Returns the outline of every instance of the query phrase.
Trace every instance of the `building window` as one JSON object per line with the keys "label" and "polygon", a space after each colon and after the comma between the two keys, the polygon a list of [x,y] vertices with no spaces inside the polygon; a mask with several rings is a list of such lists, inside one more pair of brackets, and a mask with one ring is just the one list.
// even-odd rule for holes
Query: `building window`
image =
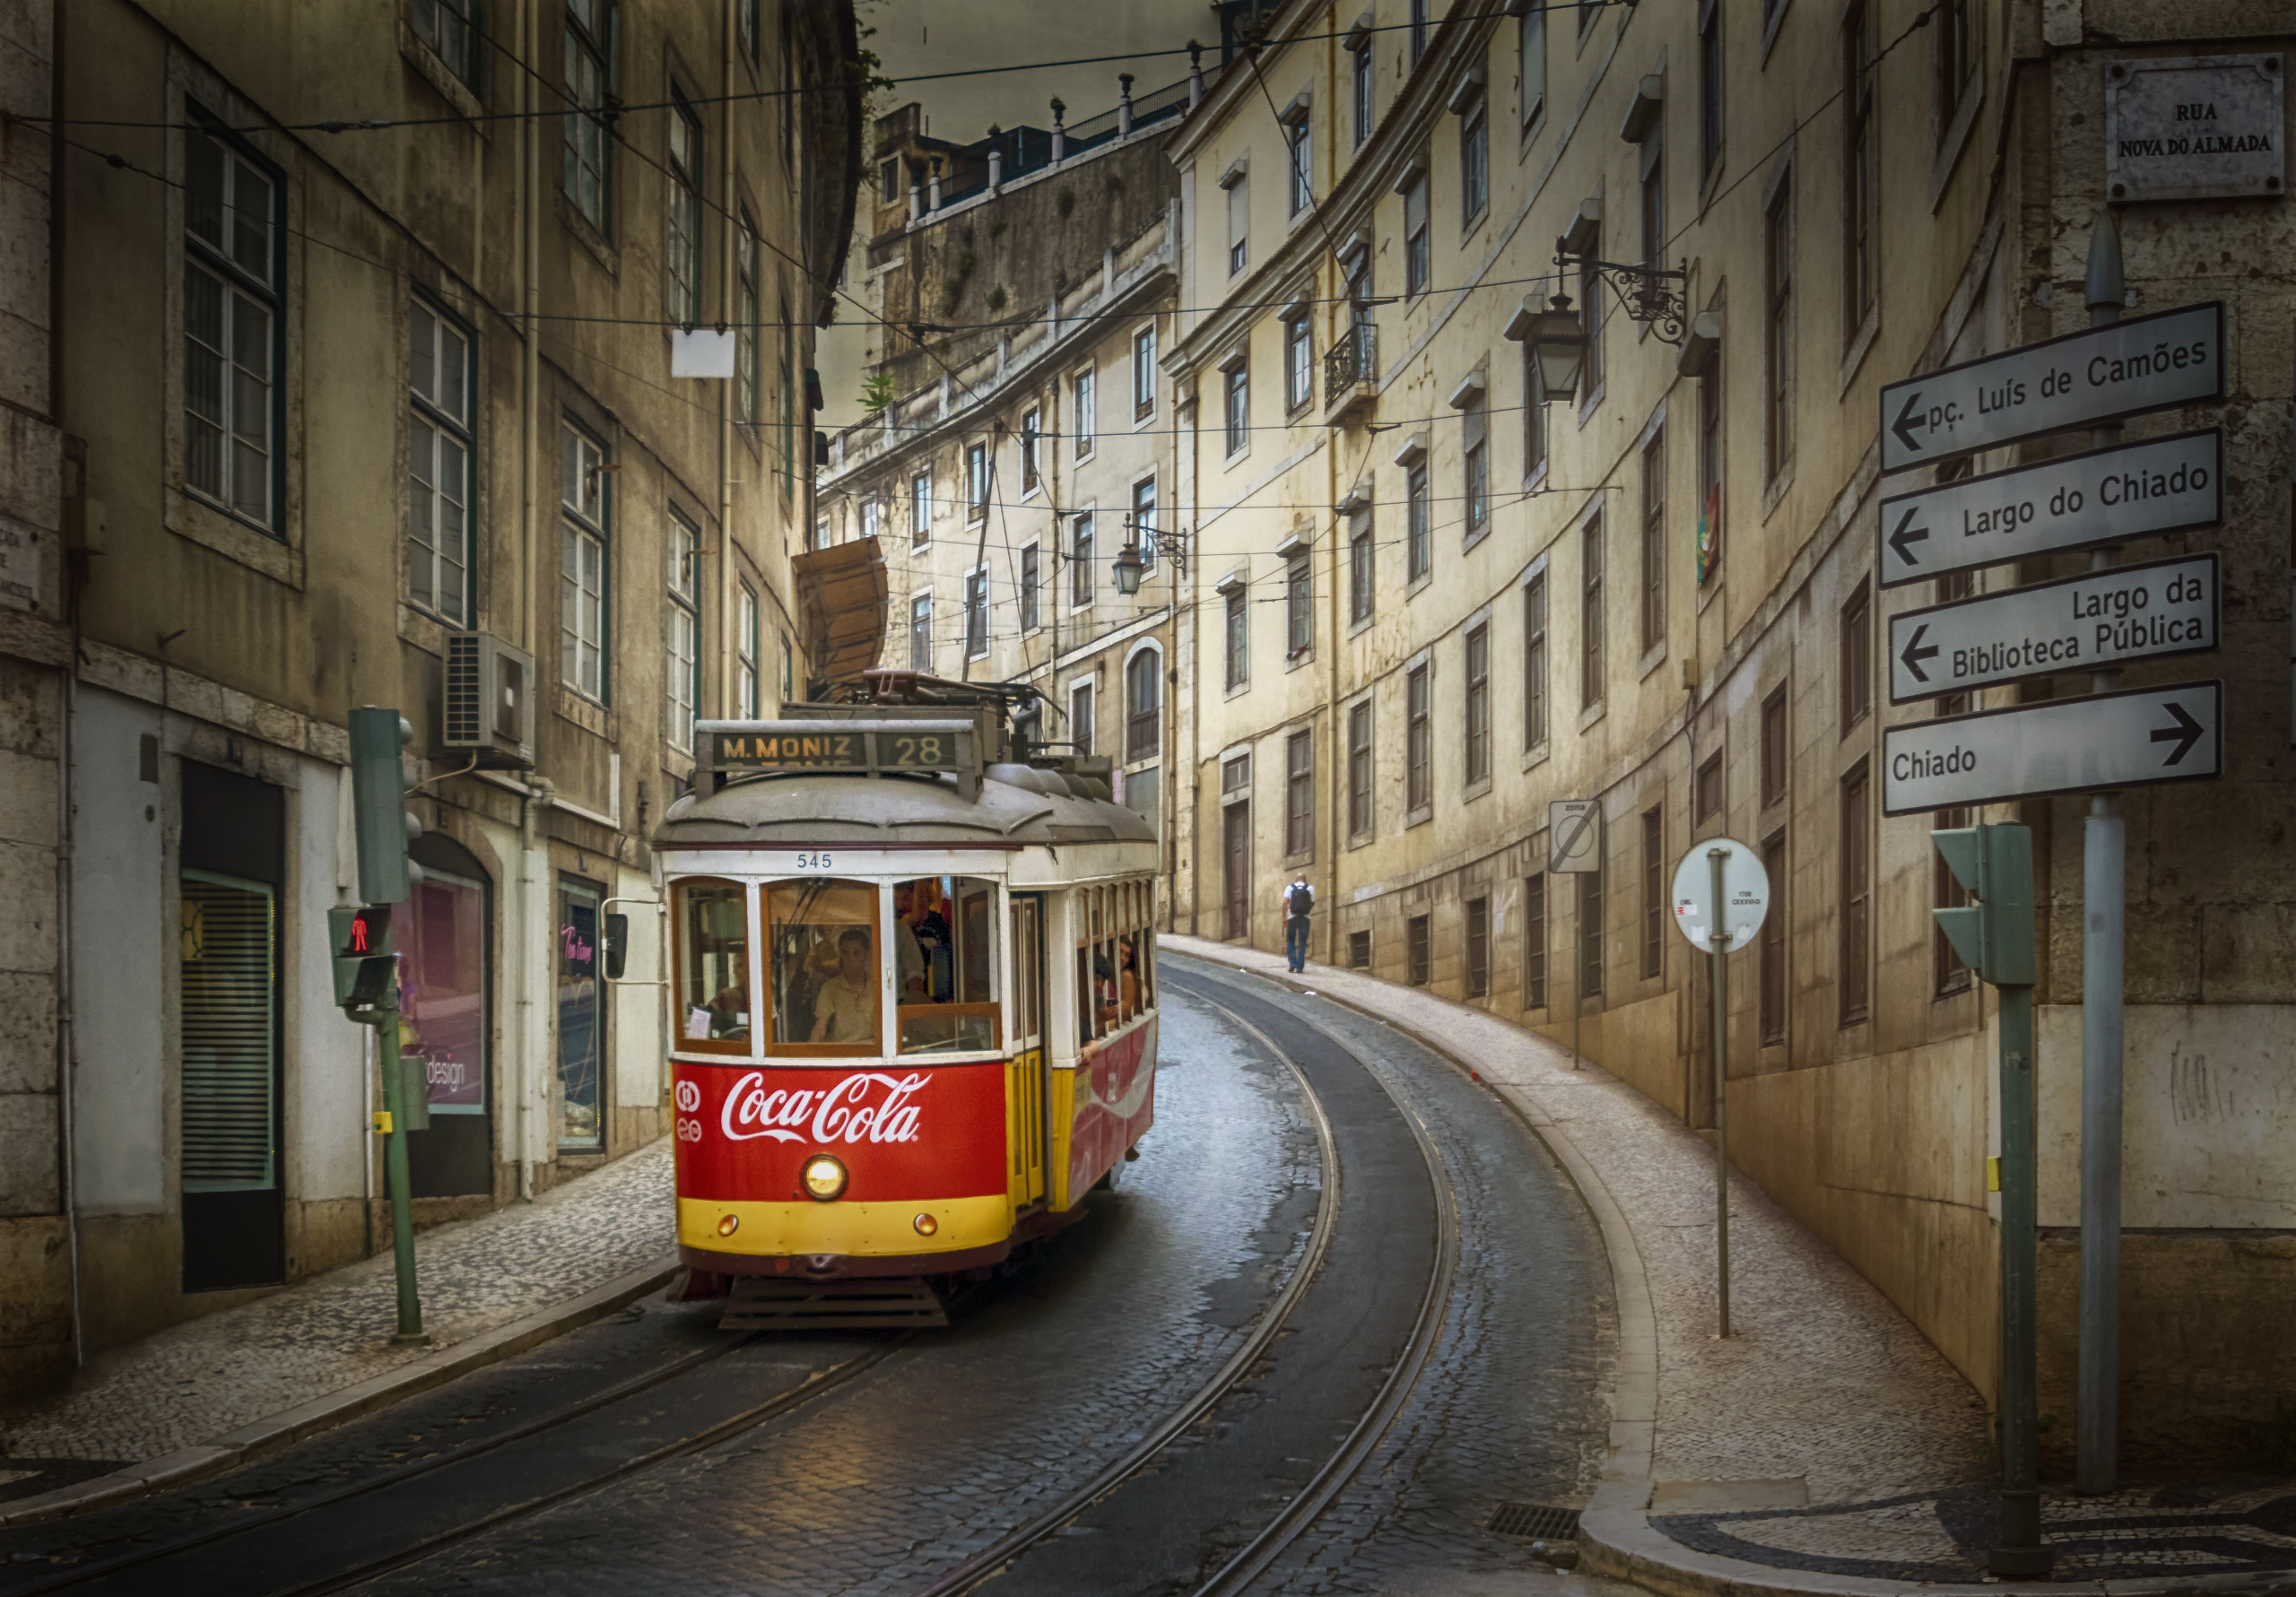
{"label": "building window", "polygon": [[1091,755],[1096,750],[1096,694],[1094,683],[1083,682],[1072,688],[1070,695],[1070,718],[1073,751],[1079,755]]}
{"label": "building window", "polygon": [[883,161],[879,167],[879,204],[884,207],[899,204],[901,195],[901,162],[898,157]]}
{"label": "building window", "polygon": [[609,588],[607,547],[611,517],[603,448],[589,437],[569,427],[562,433],[561,675],[566,685],[601,703],[606,697],[603,664],[607,640]]}
{"label": "building window", "polygon": [[608,90],[612,76],[606,54],[611,37],[607,24],[613,0],[568,0],[564,29],[564,94],[569,106],[563,124],[563,190],[587,221],[601,233],[610,233],[611,158]]}
{"label": "building window", "polygon": [[1490,981],[1490,919],[1488,897],[1478,897],[1466,901],[1464,906],[1465,995],[1470,999],[1488,995]]}
{"label": "building window", "polygon": [[[1940,995],[1968,990],[1971,981],[1971,974],[1933,916],[1933,966],[1935,992]],[[1972,897],[1932,845],[1933,904],[1937,908],[1966,907]],[[1963,829],[1975,824],[1976,812],[1966,807],[1936,811],[1933,822],[1935,830]]]}
{"label": "building window", "polygon": [[968,445],[965,457],[968,523],[986,521],[989,505],[990,476],[987,444],[984,442]]}
{"label": "building window", "polygon": [[475,474],[471,425],[474,376],[468,334],[419,299],[410,308],[410,590],[413,602],[459,627],[469,626],[470,504]]}
{"label": "building window", "polygon": [[859,530],[861,538],[874,540],[879,534],[880,506],[874,496],[870,496],[860,500],[858,512]]}
{"label": "building window", "polygon": [[703,230],[700,202],[703,165],[701,126],[680,92],[673,87],[673,104],[669,119],[669,196],[666,219],[665,259],[669,274],[668,302],[674,318],[691,326],[701,318]]}
{"label": "building window", "polygon": [[1352,93],[1352,143],[1360,147],[1370,136],[1375,123],[1374,64],[1370,37],[1368,33],[1349,46]]}
{"label": "building window", "polygon": [[1431,711],[1431,671],[1424,664],[1409,672],[1406,680],[1407,745],[1406,749],[1407,808],[1415,814],[1432,808]]}
{"label": "building window", "polygon": [[988,652],[988,578],[986,569],[978,569],[965,575],[963,601],[966,655],[968,658],[981,658]]}
{"label": "building window", "polygon": [[1460,161],[1462,218],[1462,231],[1473,227],[1487,207],[1489,196],[1489,128],[1486,96],[1478,91],[1460,114]]}
{"label": "building window", "polygon": [[1155,759],[1159,753],[1161,736],[1162,671],[1161,654],[1152,648],[1144,648],[1126,664],[1126,758],[1128,762]]}
{"label": "building window", "polygon": [[1041,560],[1039,545],[1031,542],[1021,551],[1019,605],[1021,628],[1024,632],[1037,630],[1041,626]]}
{"label": "building window", "polygon": [[1313,397],[1312,320],[1309,315],[1304,311],[1283,323],[1285,355],[1285,402],[1287,412],[1298,411],[1306,406]]}
{"label": "building window", "polygon": [[1415,582],[1428,575],[1431,568],[1431,508],[1427,463],[1423,456],[1406,468],[1406,581]]}
{"label": "building window", "polygon": [[1546,33],[1545,0],[1529,0],[1519,17],[1518,43],[1521,88],[1521,123],[1526,132],[1539,121],[1544,112],[1546,84]]}
{"label": "building window", "polygon": [[1868,767],[1862,761],[1843,782],[1840,789],[1839,908],[1839,1009],[1841,1024],[1848,1025],[1868,1018],[1870,1000],[1870,919],[1872,887],[1869,825],[1870,787]]}
{"label": "building window", "polygon": [[1492,773],[1489,626],[1487,622],[1474,626],[1465,634],[1464,644],[1465,685],[1465,782],[1470,785],[1488,780]]}
{"label": "building window", "polygon": [[693,728],[699,705],[700,683],[698,553],[700,543],[698,530],[674,511],[670,513],[665,671],[667,738],[673,749],[690,752],[693,746]]}
{"label": "building window", "polygon": [[1723,0],[1703,0],[1699,19],[1700,164],[1701,182],[1712,173],[1722,154],[1724,143],[1724,53]]}
{"label": "building window", "polygon": [[[1603,281],[1596,263],[1603,248],[1599,228],[1588,231],[1579,269],[1579,300],[1587,341],[1582,359],[1578,393],[1582,412],[1604,387]],[[1596,8],[1589,7],[1584,14],[1591,14]]]}
{"label": "building window", "polygon": [[753,426],[761,420],[761,298],[759,286],[760,243],[753,221],[744,206],[738,214],[736,265],[737,293],[737,406],[741,420]]}
{"label": "building window", "polygon": [[[793,494],[800,467],[796,391],[796,331],[786,296],[778,304],[779,397],[781,447],[780,493],[786,499]],[[810,450],[803,465],[809,481],[813,471]]]}
{"label": "building window", "polygon": [[1095,574],[1093,568],[1095,554],[1095,533],[1092,512],[1085,512],[1074,516],[1072,524],[1071,560],[1071,602],[1073,608],[1091,605],[1095,597]]}
{"label": "building window", "polygon": [[1463,514],[1465,542],[1472,543],[1489,530],[1491,509],[1491,478],[1488,438],[1489,402],[1487,393],[1479,382],[1467,404],[1462,409]]}
{"label": "building window", "polygon": [[1722,399],[1721,355],[1718,350],[1697,384],[1699,530],[1696,577],[1701,585],[1711,580],[1718,571],[1721,556],[1722,481]]}
{"label": "building window", "polygon": [[1249,203],[1248,177],[1239,169],[1226,183],[1228,230],[1228,273],[1232,277],[1244,272],[1248,264]]}
{"label": "building window", "polygon": [[1347,942],[1347,964],[1349,968],[1368,971],[1370,968],[1370,933],[1369,930],[1357,930],[1349,932]]}
{"label": "building window", "polygon": [[1582,533],[1582,600],[1580,623],[1582,709],[1602,702],[1605,693],[1604,546],[1602,517],[1598,515],[1589,519]]}
{"label": "building window", "polygon": [[1156,330],[1152,325],[1136,331],[1133,342],[1133,398],[1135,421],[1148,418],[1154,413],[1156,389]]}
{"label": "building window", "polygon": [[1598,864],[1597,870],[1578,873],[1575,879],[1578,884],[1578,996],[1600,996],[1604,990],[1605,959],[1603,873]]}
{"label": "building window", "polygon": [[1533,482],[1545,473],[1549,457],[1549,435],[1546,395],[1531,340],[1523,341],[1524,442],[1524,482]]}
{"label": "building window", "polygon": [[1759,937],[1760,984],[1758,1022],[1762,1045],[1783,1044],[1786,1038],[1787,984],[1786,968],[1787,917],[1786,840],[1782,830],[1764,842],[1761,853],[1770,888],[1770,900]]}
{"label": "building window", "polygon": [[1935,25],[1936,104],[1936,138],[1942,146],[1961,107],[1976,71],[1978,43],[1972,0],[1939,0],[1932,13]]}
{"label": "building window", "polygon": [[1661,645],[1665,637],[1665,436],[1663,429],[1653,435],[1641,453],[1644,522],[1641,543],[1640,623],[1642,652],[1647,653]]}
{"label": "building window", "polygon": [[1405,190],[1405,253],[1406,297],[1415,297],[1426,290],[1430,278],[1431,255],[1428,209],[1428,177],[1423,166],[1412,177]]}
{"label": "building window", "polygon": [[1431,917],[1426,913],[1406,918],[1406,982],[1411,985],[1426,986],[1431,979]]}
{"label": "building window", "polygon": [[1042,427],[1040,408],[1031,408],[1023,414],[1019,437],[1022,487],[1024,496],[1036,490],[1039,484],[1039,447]]}
{"label": "building window", "polygon": [[1550,723],[1548,655],[1548,590],[1544,571],[1524,587],[1525,629],[1524,673],[1525,716],[1524,745],[1527,751],[1548,742]]}
{"label": "building window", "polygon": [[1372,533],[1372,513],[1370,505],[1362,503],[1349,512],[1350,621],[1358,623],[1370,620],[1375,610],[1375,551]]}
{"label": "building window", "polygon": [[1878,202],[1878,157],[1874,126],[1875,70],[1872,0],[1848,0],[1841,25],[1845,95],[1844,197],[1844,345],[1854,340],[1874,305],[1876,287],[1874,252]]}
{"label": "building window", "polygon": [[1248,379],[1247,363],[1239,358],[1223,369],[1223,402],[1226,454],[1231,457],[1243,452],[1248,443]]}
{"label": "building window", "polygon": [[1287,660],[1295,660],[1310,651],[1313,644],[1313,612],[1312,567],[1308,554],[1293,555],[1287,562],[1285,578],[1286,639]]}
{"label": "building window", "polygon": [[1284,139],[1287,153],[1287,214],[1295,218],[1312,204],[1312,151],[1310,139],[1311,119],[1302,112],[1285,124]]}
{"label": "building window", "polygon": [[1348,762],[1349,782],[1349,836],[1360,840],[1370,836],[1374,825],[1374,746],[1372,741],[1372,701],[1367,697],[1350,707]]}
{"label": "building window", "polygon": [[738,693],[742,716],[753,720],[761,718],[760,606],[756,592],[744,582],[740,587],[737,655]]}
{"label": "building window", "polygon": [[1641,815],[1642,877],[1642,924],[1640,974],[1646,980],[1664,976],[1664,934],[1668,897],[1665,864],[1662,807],[1655,807]]}
{"label": "building window", "polygon": [[1792,461],[1795,390],[1795,363],[1791,177],[1781,184],[1764,219],[1765,467],[1767,479],[1774,481]]}
{"label": "building window", "polygon": [[932,666],[932,599],[929,594],[913,595],[910,605],[909,635],[909,667],[912,671],[929,673]]}
{"label": "building window", "polygon": [[1524,879],[1524,913],[1522,933],[1525,962],[1524,981],[1524,1007],[1543,1008],[1547,1005],[1547,879],[1543,872]]}
{"label": "building window", "polygon": [[1314,794],[1312,732],[1301,731],[1292,733],[1286,740],[1286,832],[1285,849],[1287,856],[1298,858],[1313,855],[1313,806]]}
{"label": "building window", "polygon": [[1761,780],[1762,806],[1766,808],[1786,801],[1788,785],[1789,757],[1787,685],[1782,683],[1763,702],[1761,723]]}
{"label": "building window", "polygon": [[1871,711],[1873,636],[1870,592],[1861,581],[1857,591],[1842,611],[1840,627],[1840,652],[1841,731],[1845,737]]}
{"label": "building window", "polygon": [[795,652],[791,639],[786,633],[779,638],[780,655],[779,690],[781,700],[785,703],[795,702],[796,698],[796,676],[795,667]]}
{"label": "building window", "polygon": [[735,10],[738,42],[744,54],[755,65],[759,57],[761,39],[760,23],[760,0],[736,0]]}
{"label": "building window", "polygon": [[933,516],[933,480],[930,469],[912,475],[911,496],[912,544],[920,545],[930,540]]}
{"label": "building window", "polygon": [[413,8],[413,30],[457,79],[475,91],[479,82],[479,68],[473,12],[477,0],[416,0]]}
{"label": "building window", "polygon": [[199,126],[186,130],[184,300],[186,438],[184,478],[189,490],[277,536],[279,473],[275,442],[282,422],[277,376],[284,353],[280,300],[283,281],[282,190],[275,177],[238,146]]}
{"label": "building window", "polygon": [[1088,368],[1074,375],[1073,382],[1075,439],[1075,457],[1080,461],[1089,458],[1094,448],[1096,416],[1094,369]]}
{"label": "building window", "polygon": [[1142,565],[1144,575],[1152,574],[1158,553],[1157,484],[1152,475],[1133,484],[1130,525],[1131,539]]}
{"label": "building window", "polygon": [[1428,42],[1429,19],[1427,0],[1408,0],[1408,33],[1411,62],[1414,66],[1424,55]]}
{"label": "building window", "polygon": [[[1638,192],[1642,263],[1648,273],[1665,269],[1665,254],[1667,245],[1665,175],[1665,119],[1663,112],[1653,120],[1639,148],[1639,185]],[[1646,277],[1646,289],[1657,289],[1659,280]]]}
{"label": "building window", "polygon": [[1694,783],[1694,821],[1700,824],[1721,814],[1725,807],[1726,794],[1726,779],[1723,751],[1718,750],[1698,767]]}
{"label": "building window", "polygon": [[1240,690],[1248,682],[1248,601],[1243,587],[1239,585],[1224,595],[1224,627],[1225,686],[1230,690]]}

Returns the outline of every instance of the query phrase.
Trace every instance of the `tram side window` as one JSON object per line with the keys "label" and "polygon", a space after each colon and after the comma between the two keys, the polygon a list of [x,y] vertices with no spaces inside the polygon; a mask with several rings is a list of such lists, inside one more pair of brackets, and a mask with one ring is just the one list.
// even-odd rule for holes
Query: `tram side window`
{"label": "tram side window", "polygon": [[712,1052],[748,1053],[752,1025],[746,890],[738,883],[696,879],[674,884],[679,1003],[677,1012],[679,1046]]}
{"label": "tram side window", "polygon": [[996,883],[988,879],[941,876],[913,879],[894,884],[893,898],[899,1050],[903,1055],[996,1050],[1001,1045]]}
{"label": "tram side window", "polygon": [[874,1055],[882,1052],[880,1013],[882,968],[876,946],[878,891],[874,883],[810,878],[768,884],[765,901],[770,961],[770,1030],[766,1049],[769,1054],[824,1056]]}

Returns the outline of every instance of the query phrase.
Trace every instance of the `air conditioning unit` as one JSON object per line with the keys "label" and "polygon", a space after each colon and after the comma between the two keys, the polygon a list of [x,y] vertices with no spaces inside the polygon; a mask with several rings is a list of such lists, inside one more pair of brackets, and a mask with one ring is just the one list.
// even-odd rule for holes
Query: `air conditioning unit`
{"label": "air conditioning unit", "polygon": [[475,751],[481,767],[525,768],[534,766],[532,700],[533,663],[531,656],[490,633],[472,631],[448,633],[441,718],[442,747],[448,751]]}

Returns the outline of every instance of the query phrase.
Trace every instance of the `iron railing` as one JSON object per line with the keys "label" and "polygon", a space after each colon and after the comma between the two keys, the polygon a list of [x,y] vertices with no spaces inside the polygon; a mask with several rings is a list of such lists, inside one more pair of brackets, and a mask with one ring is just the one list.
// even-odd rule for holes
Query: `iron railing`
{"label": "iron railing", "polygon": [[1326,405],[1337,402],[1348,394],[1356,384],[1377,380],[1377,325],[1367,321],[1353,325],[1327,350],[1324,358]]}

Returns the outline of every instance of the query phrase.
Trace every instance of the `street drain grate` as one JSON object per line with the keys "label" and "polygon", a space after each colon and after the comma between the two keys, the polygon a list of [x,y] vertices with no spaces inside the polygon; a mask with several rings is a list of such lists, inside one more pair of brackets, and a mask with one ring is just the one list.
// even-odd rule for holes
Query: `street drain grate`
{"label": "street drain grate", "polygon": [[1552,1541],[1572,1540],[1577,1536],[1580,1510],[1534,1504],[1501,1503],[1497,1505],[1484,1525],[1489,1532],[1512,1537]]}

